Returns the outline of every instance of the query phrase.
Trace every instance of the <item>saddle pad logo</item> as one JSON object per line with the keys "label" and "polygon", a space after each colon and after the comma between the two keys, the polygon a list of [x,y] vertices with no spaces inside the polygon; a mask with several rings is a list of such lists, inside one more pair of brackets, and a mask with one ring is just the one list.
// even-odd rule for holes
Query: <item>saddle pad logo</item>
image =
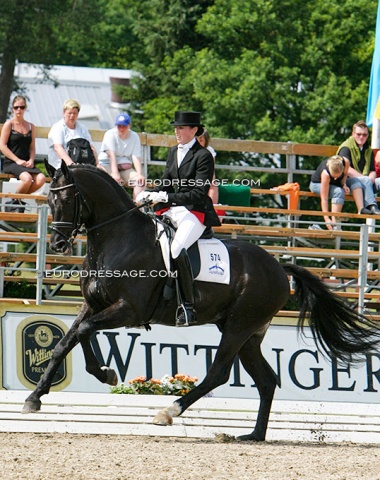
{"label": "saddle pad logo", "polygon": [[220,254],[216,253],[210,253],[210,261],[212,264],[209,268],[209,273],[212,275],[218,275],[222,276],[225,274],[225,270],[222,266],[221,267],[222,261]]}

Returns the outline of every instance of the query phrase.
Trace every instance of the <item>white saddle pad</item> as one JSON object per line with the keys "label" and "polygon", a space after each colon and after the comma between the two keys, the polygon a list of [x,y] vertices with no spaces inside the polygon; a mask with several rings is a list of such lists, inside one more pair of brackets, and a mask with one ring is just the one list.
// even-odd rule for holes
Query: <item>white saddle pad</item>
{"label": "white saddle pad", "polygon": [[[199,273],[195,278],[195,280],[200,281],[226,284],[230,284],[230,262],[229,253],[225,245],[219,240],[215,238],[210,239],[201,239],[197,241],[200,257],[200,269]],[[169,250],[169,243],[165,232],[163,232],[160,237],[160,243],[163,257],[167,271],[170,271]],[[158,225],[159,231],[163,229],[162,225]]]}
{"label": "white saddle pad", "polygon": [[211,239],[201,239],[197,241],[200,255],[200,265],[201,263],[200,271],[195,280],[209,282],[228,284],[230,283],[230,264],[229,253],[225,245],[218,239],[213,238]]}

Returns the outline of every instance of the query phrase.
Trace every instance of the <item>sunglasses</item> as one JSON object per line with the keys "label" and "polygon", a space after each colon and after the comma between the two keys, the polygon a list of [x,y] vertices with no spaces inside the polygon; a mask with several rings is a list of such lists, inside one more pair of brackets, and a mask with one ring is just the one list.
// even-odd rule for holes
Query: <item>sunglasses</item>
{"label": "sunglasses", "polygon": [[24,105],[22,106],[13,106],[14,111],[15,110],[19,109],[23,110],[27,107]]}

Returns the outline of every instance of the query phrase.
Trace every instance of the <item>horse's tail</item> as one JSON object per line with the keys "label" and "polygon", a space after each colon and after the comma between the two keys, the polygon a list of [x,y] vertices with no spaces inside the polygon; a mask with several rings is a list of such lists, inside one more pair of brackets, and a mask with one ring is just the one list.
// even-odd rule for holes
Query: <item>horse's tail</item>
{"label": "horse's tail", "polygon": [[290,264],[283,264],[283,268],[287,274],[292,275],[295,282],[295,293],[300,305],[300,313],[298,326],[302,331],[307,319],[318,348],[324,350],[328,355],[332,354],[344,361],[356,361],[360,359],[350,356],[361,353],[368,353],[378,345],[380,338],[380,325],[355,311],[339,297],[332,293],[324,283],[317,277],[304,268]]}

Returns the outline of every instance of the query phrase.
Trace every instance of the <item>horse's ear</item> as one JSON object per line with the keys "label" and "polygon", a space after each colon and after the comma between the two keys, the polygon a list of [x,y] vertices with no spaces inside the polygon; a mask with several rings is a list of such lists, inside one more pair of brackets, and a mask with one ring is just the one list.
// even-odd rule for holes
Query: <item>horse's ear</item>
{"label": "horse's ear", "polygon": [[56,169],[48,163],[47,159],[45,159],[45,164],[46,170],[50,178],[53,179],[56,171]]}
{"label": "horse's ear", "polygon": [[67,165],[64,160],[61,160],[61,171],[66,179],[71,181],[71,175]]}

